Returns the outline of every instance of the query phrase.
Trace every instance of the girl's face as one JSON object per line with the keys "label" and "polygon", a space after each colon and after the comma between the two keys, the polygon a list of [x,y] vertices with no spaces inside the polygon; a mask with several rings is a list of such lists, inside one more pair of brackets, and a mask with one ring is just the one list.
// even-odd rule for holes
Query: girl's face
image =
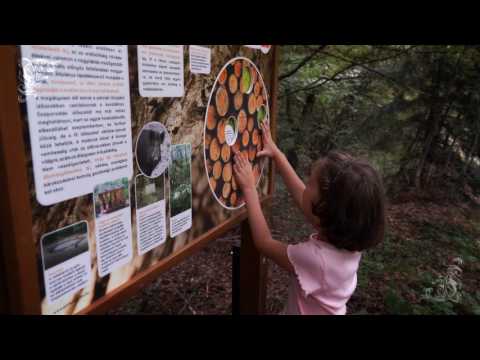
{"label": "girl's face", "polygon": [[320,231],[320,219],[312,213],[312,209],[314,204],[318,203],[319,199],[317,176],[315,167],[311,173],[310,177],[306,183],[306,187],[303,194],[302,205],[302,209],[304,214],[307,219],[316,229]]}

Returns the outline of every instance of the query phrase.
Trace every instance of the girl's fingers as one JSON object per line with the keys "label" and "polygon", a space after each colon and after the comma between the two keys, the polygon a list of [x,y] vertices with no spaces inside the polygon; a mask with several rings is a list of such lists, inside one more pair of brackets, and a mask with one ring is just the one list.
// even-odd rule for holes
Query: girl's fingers
{"label": "girl's fingers", "polygon": [[241,158],[240,160],[241,155],[240,153],[236,153],[234,157],[234,163],[235,165],[239,165],[240,163]]}
{"label": "girl's fingers", "polygon": [[237,163],[240,167],[242,164],[242,162],[243,158],[241,153],[238,153],[235,158],[236,165]]}
{"label": "girl's fingers", "polygon": [[244,154],[243,157],[243,166],[244,168],[247,167],[248,163],[248,159]]}
{"label": "girl's fingers", "polygon": [[263,134],[263,139],[265,144],[268,144],[271,140],[270,133],[269,135],[268,131],[265,131]]}
{"label": "girl's fingers", "polygon": [[234,167],[235,165],[238,169],[239,172],[244,166],[245,166],[243,154],[240,153],[236,155],[234,159],[235,159],[235,162]]}
{"label": "girl's fingers", "polygon": [[238,160],[238,164],[241,165],[243,165],[243,154],[241,153],[240,152],[237,156]]}
{"label": "girl's fingers", "polygon": [[242,174],[241,170],[238,166],[234,166],[234,173],[238,179],[239,178],[243,175]]}
{"label": "girl's fingers", "polygon": [[233,166],[235,171],[239,174],[243,174],[247,169],[250,164],[247,157],[243,154],[242,153],[238,153],[234,158],[234,164]]}
{"label": "girl's fingers", "polygon": [[262,124],[262,135],[265,141],[265,139],[268,139],[267,128],[266,130],[265,124]]}
{"label": "girl's fingers", "polygon": [[267,136],[267,138],[270,134],[270,130],[268,126],[264,123],[262,125],[262,129]]}

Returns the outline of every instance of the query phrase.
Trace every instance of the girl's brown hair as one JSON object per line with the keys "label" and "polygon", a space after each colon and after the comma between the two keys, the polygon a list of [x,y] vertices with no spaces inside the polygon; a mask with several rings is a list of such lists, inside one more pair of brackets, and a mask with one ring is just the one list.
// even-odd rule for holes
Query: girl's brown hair
{"label": "girl's brown hair", "polygon": [[383,184],[380,175],[367,161],[356,159],[345,153],[335,151],[329,153],[326,157],[319,160],[313,169],[313,174],[317,180],[319,195],[319,200],[312,208],[313,214],[319,218],[323,234],[331,244],[338,248],[353,251],[362,251],[370,248],[380,243],[384,239],[385,225],[385,197]]}

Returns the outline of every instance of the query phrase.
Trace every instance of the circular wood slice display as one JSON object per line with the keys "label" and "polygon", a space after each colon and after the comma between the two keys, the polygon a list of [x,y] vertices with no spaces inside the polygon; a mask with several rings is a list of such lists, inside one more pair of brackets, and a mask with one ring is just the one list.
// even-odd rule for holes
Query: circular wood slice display
{"label": "circular wood slice display", "polygon": [[[223,207],[231,210],[240,208],[245,204],[241,191],[237,185],[233,173],[234,151],[239,151],[246,155],[254,168],[255,181],[258,185],[263,172],[263,163],[256,154],[264,148],[261,139],[260,121],[268,123],[269,115],[268,97],[263,79],[258,69],[249,58],[239,57],[231,60],[222,68],[217,77],[210,95],[205,116],[204,137],[204,147],[205,167],[211,190],[215,198]],[[259,105],[265,105],[260,110]]]}

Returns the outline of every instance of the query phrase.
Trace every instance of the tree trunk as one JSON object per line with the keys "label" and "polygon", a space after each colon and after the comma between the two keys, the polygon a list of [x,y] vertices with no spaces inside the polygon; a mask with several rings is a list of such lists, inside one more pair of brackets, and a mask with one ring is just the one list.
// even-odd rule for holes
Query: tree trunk
{"label": "tree trunk", "polygon": [[[428,125],[426,128],[426,138],[423,149],[421,157],[415,173],[415,180],[414,182],[417,189],[421,189],[421,180],[423,171],[428,155],[430,151],[433,139],[433,135],[434,129]],[[435,122],[434,108],[435,104],[432,104],[428,118],[427,125]]]}
{"label": "tree trunk", "polygon": [[[457,139],[456,135],[453,139],[452,145],[451,145],[449,150],[447,146],[448,152],[447,159],[444,165],[444,166],[442,173],[444,177],[447,174],[453,154],[454,154],[454,149]],[[447,145],[448,147],[448,143],[447,141]]]}
{"label": "tree trunk", "polygon": [[[288,88],[286,90],[286,113],[287,121],[290,125],[294,134],[293,135],[294,137],[297,132],[297,130],[295,126],[295,122],[292,114],[293,110],[292,108],[293,106],[292,101],[293,103],[293,96],[290,92]],[[295,147],[291,147],[286,150],[286,154],[287,159],[292,166],[296,170],[298,167],[298,163],[299,159]]]}
{"label": "tree trunk", "polygon": [[[411,157],[411,155],[420,136],[421,130],[421,126],[417,127],[417,128],[415,136],[409,145],[405,154],[405,155],[401,161],[397,176],[401,176],[405,173],[405,169]],[[407,179],[407,183],[410,183],[410,180],[408,174],[405,174],[405,175]]]}
{"label": "tree trunk", "polygon": [[311,116],[313,112],[316,99],[316,95],[315,93],[311,93],[307,95],[306,100],[302,113],[302,121],[305,121]]}
{"label": "tree trunk", "polygon": [[432,94],[430,105],[430,111],[426,125],[427,136],[419,164],[416,171],[415,178],[415,187],[420,190],[422,186],[422,176],[424,172],[428,158],[431,157],[433,158],[432,153],[436,144],[435,141],[438,141],[438,136],[440,132],[442,121],[447,117],[451,107],[452,101],[449,102],[442,115],[442,100],[439,95],[440,91],[439,84],[440,86],[443,62],[441,58],[437,63],[436,75],[434,81],[434,85],[432,89],[433,96]]}
{"label": "tree trunk", "polygon": [[474,155],[477,151],[480,133],[480,129],[478,129],[479,126],[477,125],[477,130],[474,139],[473,143],[470,149],[469,155],[466,157],[463,171],[463,175],[464,177],[467,173],[473,160],[474,156]]}

